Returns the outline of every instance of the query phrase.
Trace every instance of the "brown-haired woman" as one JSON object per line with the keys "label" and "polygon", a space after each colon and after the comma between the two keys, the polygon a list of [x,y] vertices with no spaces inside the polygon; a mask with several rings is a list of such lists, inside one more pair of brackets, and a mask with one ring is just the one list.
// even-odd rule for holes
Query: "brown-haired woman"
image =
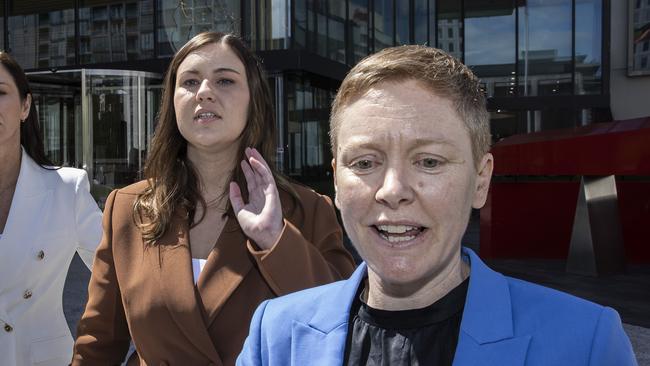
{"label": "brown-haired woman", "polygon": [[78,252],[86,265],[91,266],[95,250],[101,238],[101,213],[89,191],[89,184],[86,172],[79,169],[53,167],[45,153],[38,118],[27,79],[22,69],[9,54],[0,51],[0,364],[8,366],[19,365],[64,365],[71,359],[73,340],[63,312],[62,297],[67,271],[74,254]]}
{"label": "brown-haired woman", "polygon": [[73,365],[113,365],[123,361],[131,340],[135,346],[140,365],[233,365],[248,332],[249,322],[257,305],[265,299],[347,277],[353,269],[353,261],[342,245],[342,234],[329,199],[303,187],[290,183],[265,162],[274,155],[274,116],[269,88],[258,61],[238,37],[207,31],[194,37],[176,53],[166,74],[162,104],[157,128],[145,169],[146,180],[113,192],[107,200],[104,218],[104,235],[97,252],[89,288],[89,299],[78,328]]}

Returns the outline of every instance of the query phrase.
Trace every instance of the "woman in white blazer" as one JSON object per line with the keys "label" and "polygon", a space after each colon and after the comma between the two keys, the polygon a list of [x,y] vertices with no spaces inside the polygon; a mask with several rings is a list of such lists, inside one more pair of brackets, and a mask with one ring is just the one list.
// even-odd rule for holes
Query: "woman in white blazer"
{"label": "woman in white blazer", "polygon": [[68,365],[72,356],[73,340],[65,319],[62,307],[62,293],[68,268],[76,250],[90,269],[96,247],[101,239],[101,213],[89,192],[89,183],[85,171],[71,168],[53,168],[45,155],[36,112],[25,74],[17,63],[6,53],[0,51],[0,364],[4,366],[22,365]]}

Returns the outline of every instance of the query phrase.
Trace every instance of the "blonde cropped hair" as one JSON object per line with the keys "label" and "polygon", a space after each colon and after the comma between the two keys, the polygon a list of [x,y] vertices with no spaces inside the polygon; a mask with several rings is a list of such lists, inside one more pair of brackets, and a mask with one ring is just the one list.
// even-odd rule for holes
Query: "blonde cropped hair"
{"label": "blonde cropped hair", "polygon": [[474,161],[477,165],[490,148],[489,114],[486,109],[486,100],[478,78],[461,62],[440,49],[417,45],[406,45],[397,47],[387,48],[363,59],[349,72],[343,81],[333,102],[330,121],[330,140],[333,154],[336,158],[337,134],[340,123],[340,116],[345,108],[381,82],[401,82],[409,80],[415,80],[436,95],[451,100],[459,116],[463,120],[471,138]]}

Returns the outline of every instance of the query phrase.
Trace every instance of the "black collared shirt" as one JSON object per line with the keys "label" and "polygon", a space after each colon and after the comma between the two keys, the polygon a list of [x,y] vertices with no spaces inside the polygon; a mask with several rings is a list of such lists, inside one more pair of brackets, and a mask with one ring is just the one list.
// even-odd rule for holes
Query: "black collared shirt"
{"label": "black collared shirt", "polygon": [[458,340],[460,326],[469,280],[468,278],[442,298],[425,308],[399,311],[390,311],[375,309],[364,303],[361,298],[364,286],[360,287],[351,309],[345,356],[345,365],[389,365],[393,366],[408,365],[434,365],[439,366],[452,365]]}

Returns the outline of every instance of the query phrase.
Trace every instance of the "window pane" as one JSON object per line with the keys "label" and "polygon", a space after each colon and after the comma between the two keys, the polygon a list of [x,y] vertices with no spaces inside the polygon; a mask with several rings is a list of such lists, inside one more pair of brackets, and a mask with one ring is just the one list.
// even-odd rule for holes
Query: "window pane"
{"label": "window pane", "polygon": [[572,27],[572,7],[571,0],[530,0],[518,8],[519,20],[518,40],[519,44],[519,82],[521,95],[537,96],[542,95],[573,94],[573,88],[571,81]]}
{"label": "window pane", "polygon": [[[69,166],[78,166],[76,147],[81,147],[81,143],[76,143],[76,137],[80,135],[80,131],[76,127],[76,120],[80,119],[77,115],[81,108],[80,73],[59,73],[59,77],[71,82],[72,85],[52,82],[58,78],[52,76],[28,75],[33,101],[36,106],[39,121],[43,135],[43,143],[46,156],[56,165]],[[75,82],[80,83],[74,86]]]}
{"label": "window pane", "polygon": [[467,1],[465,9],[465,63],[470,66],[485,85],[488,96],[511,96],[515,94],[515,49],[516,43],[515,10],[512,0],[508,0],[495,3],[491,2]]}
{"label": "window pane", "polygon": [[602,63],[601,65],[602,51],[601,45],[602,39],[602,0],[576,0],[575,51],[575,68],[576,72],[575,79],[576,84],[575,89],[575,94],[602,94],[602,88],[601,81],[602,79]]}
{"label": "window pane", "polygon": [[334,1],[330,0],[329,2],[328,33],[328,48],[329,58],[340,62],[345,63],[346,59],[345,54],[345,32],[344,27],[346,11],[345,6],[345,1]]}
{"label": "window pane", "polygon": [[0,49],[5,50],[6,48],[4,42],[4,19],[5,11],[4,13],[5,6],[5,2],[4,0],[0,0]]}
{"label": "window pane", "polygon": [[80,55],[80,63],[114,62],[118,61],[153,58],[153,2],[145,0],[126,2],[122,0],[110,0],[96,1],[81,0],[79,11]]}
{"label": "window pane", "polygon": [[504,138],[517,134],[526,133],[526,127],[519,117],[520,113],[513,111],[498,110],[490,112],[490,129],[493,144]]}
{"label": "window pane", "polygon": [[327,57],[327,49],[328,43],[327,34],[327,17],[325,11],[321,12],[317,12],[316,16],[317,30],[317,53],[323,57]]}
{"label": "window pane", "polygon": [[173,0],[158,0],[158,31],[159,57],[170,57],[183,45],[196,34],[206,31],[215,31],[240,33],[240,1],[236,0],[187,0],[183,1]]}
{"label": "window pane", "polygon": [[414,29],[414,40],[416,44],[425,45],[429,45],[428,40],[428,0],[414,0],[414,22],[415,20]]}
{"label": "window pane", "polygon": [[309,0],[307,3],[307,27],[308,31],[307,36],[307,48],[327,58],[327,20],[326,15],[327,9],[326,7],[327,3],[323,1]]}
{"label": "window pane", "polygon": [[307,35],[307,18],[306,11],[307,13],[306,5],[304,1],[295,1],[294,4],[294,17],[295,17],[293,22],[294,26],[294,44],[300,47],[306,47],[307,43],[306,39]]}
{"label": "window pane", "polygon": [[288,167],[287,174],[292,178],[315,189],[323,194],[333,195],[332,177],[330,164],[332,157],[329,145],[328,131],[330,126],[328,122],[330,106],[335,91],[314,85],[307,76],[290,75],[287,79],[288,142]]}
{"label": "window pane", "polygon": [[436,39],[437,35],[436,6],[436,0],[429,0],[429,11],[428,15],[429,27],[429,41],[428,45],[435,47],[437,47]]}
{"label": "window pane", "polygon": [[374,51],[376,52],[384,48],[393,46],[393,0],[374,0]]}
{"label": "window pane", "polygon": [[396,18],[397,26],[396,43],[397,45],[406,44],[410,44],[409,13],[410,7],[409,1],[397,1],[396,6],[397,13]]}
{"label": "window pane", "polygon": [[490,112],[490,126],[493,142],[497,142],[503,138],[516,134],[521,134],[549,130],[567,128],[573,128],[576,124],[576,111],[572,109],[556,108],[548,108],[546,109],[514,111],[499,110]]}
{"label": "window pane", "polygon": [[368,0],[349,0],[349,23],[351,27],[351,42],[353,49],[353,63],[356,63],[368,54]]}
{"label": "window pane", "polygon": [[462,57],[462,49],[463,23],[461,19],[461,2],[454,0],[440,0],[438,3],[438,34],[437,47],[446,51],[456,58],[461,59]]}
{"label": "window pane", "polygon": [[74,0],[68,0],[51,3],[43,2],[36,11],[30,2],[12,1],[9,16],[9,42],[8,49],[24,69],[75,65],[75,35],[74,12]]}

